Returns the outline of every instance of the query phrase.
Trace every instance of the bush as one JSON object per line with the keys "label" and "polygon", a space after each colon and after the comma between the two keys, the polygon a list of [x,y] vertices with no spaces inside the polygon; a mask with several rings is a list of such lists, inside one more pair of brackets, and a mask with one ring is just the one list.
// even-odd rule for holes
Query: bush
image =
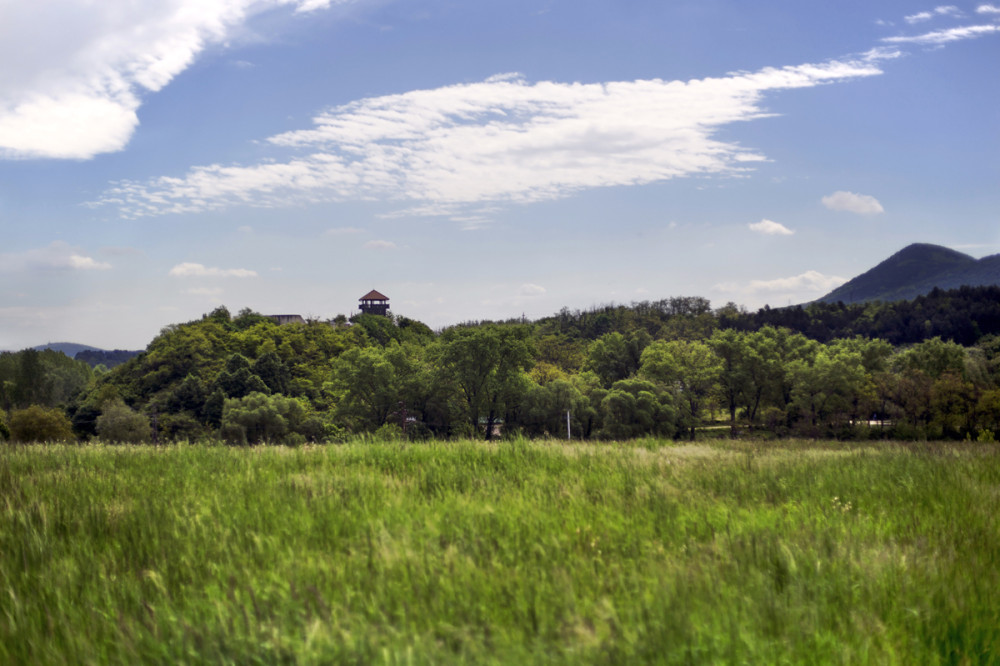
{"label": "bush", "polygon": [[104,441],[119,443],[140,443],[149,441],[151,432],[149,420],[146,416],[136,412],[121,402],[115,402],[107,405],[96,421],[96,430],[99,437]]}
{"label": "bush", "polygon": [[2,441],[10,439],[11,435],[10,431],[2,419],[0,419],[0,441]]}
{"label": "bush", "polygon": [[303,442],[313,433],[318,434],[321,430],[321,422],[308,414],[301,401],[280,395],[269,395],[256,392],[244,397],[225,400],[223,412],[221,434],[228,443],[236,445],[269,443],[283,443],[290,434],[301,435],[288,440],[297,443]]}
{"label": "bush", "polygon": [[62,410],[55,408],[47,408],[37,405],[33,405],[24,409],[15,410],[11,413],[9,429],[12,441],[21,442],[75,441],[71,421]]}

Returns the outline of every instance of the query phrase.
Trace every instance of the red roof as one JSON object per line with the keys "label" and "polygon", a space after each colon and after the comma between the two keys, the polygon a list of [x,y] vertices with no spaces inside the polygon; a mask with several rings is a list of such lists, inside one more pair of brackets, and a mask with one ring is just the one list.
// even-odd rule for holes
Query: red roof
{"label": "red roof", "polygon": [[359,301],[372,300],[379,300],[386,301],[390,299],[388,297],[375,290],[373,290],[368,293],[360,298],[359,297]]}

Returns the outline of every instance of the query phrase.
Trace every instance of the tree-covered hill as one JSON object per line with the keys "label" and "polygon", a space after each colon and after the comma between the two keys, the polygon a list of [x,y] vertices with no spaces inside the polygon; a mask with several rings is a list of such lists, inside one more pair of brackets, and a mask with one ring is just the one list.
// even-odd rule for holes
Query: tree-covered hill
{"label": "tree-covered hill", "polygon": [[354,434],[377,433],[384,437],[429,438],[566,435],[567,427],[574,438],[696,437],[703,425],[726,425],[732,433],[779,436],[992,438],[1000,429],[1000,287],[966,287],[950,291],[937,290],[908,302],[826,303],[749,312],[731,303],[713,310],[706,298],[684,297],[558,313],[536,321],[471,322],[436,332],[407,317],[370,315],[282,325],[247,309],[234,316],[223,306],[193,321],[166,327],[141,354],[112,369],[96,368],[53,351],[0,353],[0,436],[22,441],[97,437],[111,442],[220,439],[235,444],[337,441]]}
{"label": "tree-covered hill", "polygon": [[918,243],[907,246],[887,259],[824,296],[818,301],[829,303],[843,302],[848,304],[875,301],[892,301],[912,299],[930,292],[936,288],[946,290],[959,288],[963,286],[979,286],[1000,285],[1000,255],[994,255],[977,260],[970,256],[942,246]]}

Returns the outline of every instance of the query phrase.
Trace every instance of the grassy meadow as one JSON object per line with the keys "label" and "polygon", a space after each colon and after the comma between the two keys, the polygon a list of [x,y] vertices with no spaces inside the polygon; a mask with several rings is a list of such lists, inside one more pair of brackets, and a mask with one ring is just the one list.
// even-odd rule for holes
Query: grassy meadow
{"label": "grassy meadow", "polygon": [[687,444],[652,440],[618,444],[513,441],[412,444],[370,441],[302,448],[197,446],[0,446],[0,664],[123,663],[371,663],[394,664],[491,663],[977,664],[1000,662],[1000,446],[981,444],[846,445],[829,442],[703,442]]}

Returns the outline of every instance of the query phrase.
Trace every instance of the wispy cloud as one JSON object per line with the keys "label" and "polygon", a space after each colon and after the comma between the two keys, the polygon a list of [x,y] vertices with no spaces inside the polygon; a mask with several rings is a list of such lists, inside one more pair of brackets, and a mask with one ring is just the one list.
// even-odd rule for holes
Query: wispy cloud
{"label": "wispy cloud", "polygon": [[83,250],[72,246],[62,241],[55,241],[46,247],[33,249],[18,253],[0,253],[0,271],[9,273],[29,270],[70,270],[77,271],[108,270],[113,267],[110,263],[99,261],[85,254]]}
{"label": "wispy cloud", "polygon": [[0,70],[0,158],[58,158],[87,159],[102,153],[122,150],[139,123],[137,113],[145,94],[159,91],[189,66],[207,46],[226,42],[249,17],[285,4],[301,12],[322,8],[343,0],[163,0],[143,2],[72,0],[47,0],[43,2],[4,2],[0,44],[0,61],[9,64]]}
{"label": "wispy cloud", "polygon": [[913,24],[927,21],[937,16],[944,16],[959,17],[964,16],[962,12],[957,6],[951,5],[937,6],[933,11],[925,11],[903,17],[907,23]]}
{"label": "wispy cloud", "polygon": [[994,5],[988,4],[982,4],[977,7],[976,12],[980,14],[1000,14],[1000,7]]}
{"label": "wispy cloud", "polygon": [[841,211],[865,215],[880,214],[884,212],[884,208],[875,197],[847,191],[837,191],[830,195],[822,197],[821,202],[828,210]]}
{"label": "wispy cloud", "polygon": [[883,42],[895,44],[901,44],[908,43],[924,45],[940,45],[979,37],[989,34],[1000,32],[1000,25],[990,24],[966,26],[934,31],[920,35],[908,36],[895,36],[883,38]]}
{"label": "wispy cloud", "polygon": [[212,165],[196,167],[181,177],[169,176],[143,182],[124,181],[112,186],[95,205],[115,205],[126,218],[217,209],[234,205],[272,206],[306,202],[387,199],[401,202],[412,211],[449,209],[451,215],[462,215],[464,206],[532,202],[559,198],[587,188],[644,184],[688,176],[743,173],[765,156],[716,135],[727,124],[772,116],[763,106],[763,96],[774,91],[810,87],[881,74],[878,61],[894,54],[875,51],[856,58],[730,74],[724,77],[687,81],[640,80],[589,84],[527,81],[516,75],[502,75],[480,82],[364,99],[331,109],[316,117],[312,128],[280,134],[267,140],[277,154],[292,152],[293,156],[249,165]]}
{"label": "wispy cloud", "polygon": [[796,276],[766,280],[752,280],[748,282],[728,282],[715,285],[716,290],[736,293],[751,294],[763,292],[827,292],[845,283],[847,279],[837,276],[827,276],[815,270],[810,270]]}
{"label": "wispy cloud", "polygon": [[926,11],[904,17],[905,21],[911,24],[925,21],[929,20],[933,17],[933,13]]}
{"label": "wispy cloud", "polygon": [[748,224],[748,227],[754,232],[766,235],[793,235],[794,231],[779,223],[768,219],[762,219],[760,222]]}
{"label": "wispy cloud", "polygon": [[223,269],[215,267],[207,267],[198,263],[185,262],[175,266],[169,271],[169,275],[173,277],[224,277],[247,278],[257,277],[259,275],[255,271],[241,268],[231,269]]}

